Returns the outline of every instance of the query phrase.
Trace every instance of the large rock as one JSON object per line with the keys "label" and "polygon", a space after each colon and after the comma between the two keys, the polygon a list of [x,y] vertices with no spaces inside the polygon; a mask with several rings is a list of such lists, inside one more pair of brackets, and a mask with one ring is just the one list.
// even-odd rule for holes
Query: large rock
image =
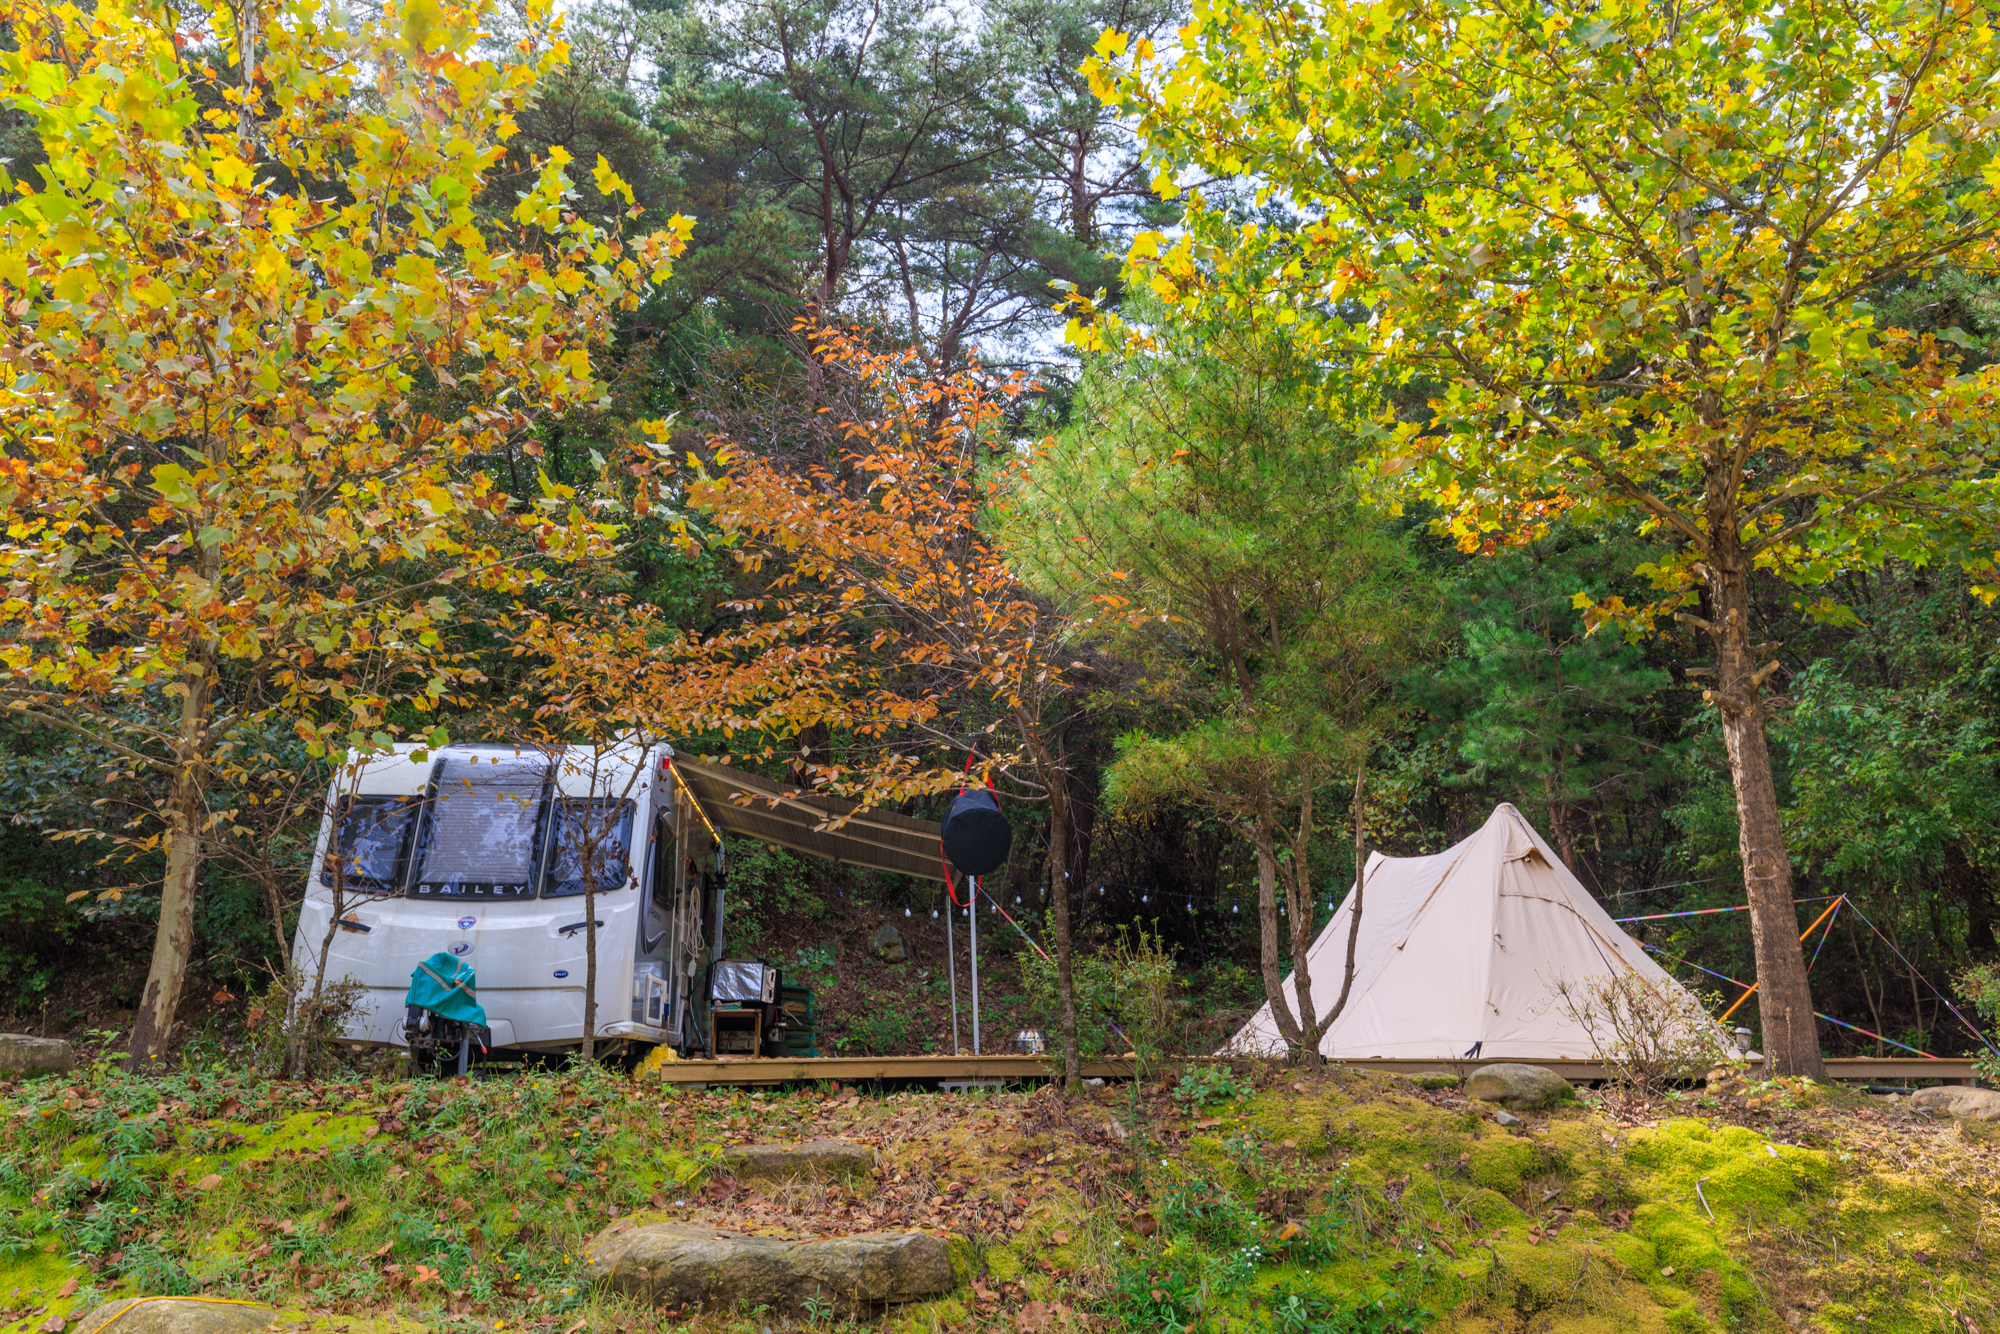
{"label": "large rock", "polygon": [[890,963],[903,963],[908,957],[904,942],[899,930],[892,925],[884,925],[871,936],[869,943],[870,950],[880,960]]}
{"label": "large rock", "polygon": [[658,1224],[597,1237],[586,1252],[590,1277],[634,1299],[662,1306],[680,1305],[726,1311],[766,1305],[783,1311],[803,1311],[807,1301],[824,1302],[843,1315],[872,1314],[890,1305],[948,1293],[957,1284],[944,1241],[925,1233],[880,1232],[820,1240],[796,1241],[719,1232],[709,1228],[678,1224]]}
{"label": "large rock", "polygon": [[260,1304],[197,1298],[140,1297],[114,1300],[94,1308],[71,1334],[92,1334],[115,1327],[115,1334],[241,1334],[264,1329],[279,1313],[274,1309]]}
{"label": "large rock", "polygon": [[0,1075],[15,1074],[36,1074],[68,1071],[75,1068],[76,1062],[74,1051],[69,1042],[58,1039],[15,1034],[0,1034]]}
{"label": "large rock", "polygon": [[838,1139],[818,1139],[792,1145],[756,1144],[732,1148],[721,1155],[720,1164],[741,1181],[780,1180],[802,1177],[841,1177],[851,1179],[871,1179],[877,1162],[876,1150],[868,1146]]}
{"label": "large rock", "polygon": [[1562,1077],[1543,1067],[1516,1063],[1497,1063],[1481,1067],[1468,1078],[1463,1091],[1467,1096],[1524,1110],[1532,1110],[1548,1107],[1574,1097],[1570,1085]]}
{"label": "large rock", "polygon": [[1911,1095],[1909,1102],[1912,1107],[1923,1108],[1969,1120],[1984,1121],[2000,1121],[2000,1092],[1966,1086],[1945,1085],[1923,1089]]}

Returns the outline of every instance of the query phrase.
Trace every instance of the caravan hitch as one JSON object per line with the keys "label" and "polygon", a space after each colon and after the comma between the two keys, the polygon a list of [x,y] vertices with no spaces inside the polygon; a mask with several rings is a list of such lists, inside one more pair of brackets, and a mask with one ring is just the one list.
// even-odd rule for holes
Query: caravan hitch
{"label": "caravan hitch", "polygon": [[467,1074],[472,1055],[485,1053],[491,1044],[488,1032],[483,1026],[446,1018],[420,1006],[410,1005],[407,1009],[404,1025],[404,1035],[409,1054],[412,1076],[445,1073],[448,1065],[456,1068],[449,1072],[461,1075]]}

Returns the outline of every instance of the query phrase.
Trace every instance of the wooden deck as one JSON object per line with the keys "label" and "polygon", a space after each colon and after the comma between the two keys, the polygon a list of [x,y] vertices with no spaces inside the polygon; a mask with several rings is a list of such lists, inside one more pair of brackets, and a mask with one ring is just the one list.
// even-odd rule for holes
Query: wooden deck
{"label": "wooden deck", "polygon": [[[698,1059],[649,1063],[643,1074],[677,1086],[760,1086],[827,1081],[850,1084],[892,1080],[931,1082],[996,1080],[1018,1084],[1058,1077],[1060,1065],[1041,1055],[934,1056]],[[1971,1059],[1875,1058],[1829,1058],[1825,1064],[1829,1079],[1879,1084],[1914,1079],[1964,1083],[1974,1078]],[[1462,1062],[1372,1059],[1340,1063],[1344,1068],[1410,1075],[1426,1073],[1463,1074],[1492,1060]],[[1607,1072],[1598,1062],[1567,1060],[1532,1061],[1578,1084],[1606,1080]],[[1113,1061],[1086,1063],[1085,1077],[1120,1079],[1133,1075],[1130,1062]]]}

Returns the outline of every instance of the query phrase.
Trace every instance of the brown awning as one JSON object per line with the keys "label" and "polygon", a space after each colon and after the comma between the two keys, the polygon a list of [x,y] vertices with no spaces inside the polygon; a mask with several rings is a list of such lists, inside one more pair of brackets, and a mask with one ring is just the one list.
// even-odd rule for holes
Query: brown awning
{"label": "brown awning", "polygon": [[[855,803],[802,790],[732,768],[675,757],[673,764],[705,813],[719,829],[836,862],[936,881],[943,881],[939,823],[875,809],[859,811]],[[849,817],[837,828],[828,827],[843,817]]]}

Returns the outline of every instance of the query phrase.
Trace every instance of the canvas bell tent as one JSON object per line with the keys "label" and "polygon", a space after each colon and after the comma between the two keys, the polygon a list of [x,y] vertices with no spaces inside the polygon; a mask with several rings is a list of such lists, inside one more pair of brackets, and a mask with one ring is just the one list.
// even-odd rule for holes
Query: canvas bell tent
{"label": "canvas bell tent", "polygon": [[[1701,1005],[1613,922],[1514,806],[1502,803],[1478,832],[1442,853],[1413,859],[1371,855],[1366,872],[1352,996],[1319,1045],[1328,1058],[1493,1059],[1591,1059],[1598,1053],[1593,1038],[1557,1001],[1553,989],[1559,978],[1579,987],[1631,973],[1693,1024],[1707,1022]],[[1314,943],[1308,957],[1314,1002],[1324,1012],[1340,994],[1353,902],[1352,892]],[[1267,1003],[1233,1038],[1223,1054],[1282,1054],[1286,1048]]]}

